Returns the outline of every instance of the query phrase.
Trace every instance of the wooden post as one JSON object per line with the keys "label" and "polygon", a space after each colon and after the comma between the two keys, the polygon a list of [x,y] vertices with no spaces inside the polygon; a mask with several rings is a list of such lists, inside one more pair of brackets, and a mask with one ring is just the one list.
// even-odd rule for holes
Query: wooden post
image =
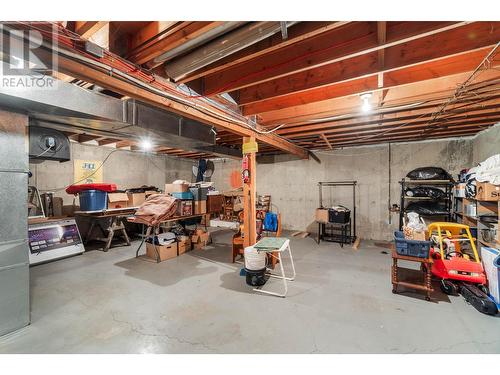
{"label": "wooden post", "polygon": [[[248,169],[250,174],[248,183],[243,183],[244,209],[244,248],[256,244],[256,152],[247,153],[248,159]],[[243,143],[255,142],[255,136],[243,137]]]}

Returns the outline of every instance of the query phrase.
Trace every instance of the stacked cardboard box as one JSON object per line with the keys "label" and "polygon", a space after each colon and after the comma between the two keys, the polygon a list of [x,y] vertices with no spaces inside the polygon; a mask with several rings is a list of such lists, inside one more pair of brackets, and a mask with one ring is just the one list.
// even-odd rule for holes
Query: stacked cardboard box
{"label": "stacked cardboard box", "polygon": [[189,236],[179,236],[177,237],[178,243],[178,254],[179,256],[185,253],[186,252],[191,250],[191,240]]}
{"label": "stacked cardboard box", "polygon": [[202,229],[197,229],[191,237],[191,241],[193,246],[193,249],[203,249],[207,244],[209,240],[209,233]]}

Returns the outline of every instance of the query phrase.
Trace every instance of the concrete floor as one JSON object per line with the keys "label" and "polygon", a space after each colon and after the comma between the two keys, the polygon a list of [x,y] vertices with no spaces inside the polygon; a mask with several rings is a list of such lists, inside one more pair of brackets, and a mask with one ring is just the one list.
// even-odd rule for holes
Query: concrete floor
{"label": "concrete floor", "polygon": [[[110,252],[90,251],[83,255],[31,268],[32,300],[32,325],[0,339],[0,352],[5,353],[500,353],[500,319],[483,315],[465,303],[462,297],[448,297],[437,291],[433,302],[427,302],[417,293],[392,294],[390,280],[390,255],[382,253],[385,249],[366,242],[357,251],[327,243],[316,244],[311,238],[299,239],[292,238],[292,249],[296,261],[297,279],[291,285],[286,299],[255,294],[239,274],[240,265],[230,264],[229,232],[218,232],[213,235],[215,245],[201,251],[194,251],[172,260],[158,264],[134,258],[135,246],[111,248]],[[278,284],[272,279],[268,289]]]}

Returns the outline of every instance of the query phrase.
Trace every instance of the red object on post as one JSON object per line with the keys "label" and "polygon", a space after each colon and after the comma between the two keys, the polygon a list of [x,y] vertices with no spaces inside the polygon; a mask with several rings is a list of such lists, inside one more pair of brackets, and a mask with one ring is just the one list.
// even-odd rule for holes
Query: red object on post
{"label": "red object on post", "polygon": [[246,155],[244,155],[242,161],[242,177],[243,183],[249,183],[250,176],[249,167],[249,163],[248,156]]}
{"label": "red object on post", "polygon": [[66,188],[66,193],[75,195],[83,191],[90,190],[97,190],[110,193],[111,192],[113,192],[117,190],[117,188],[116,184],[106,183],[89,183],[91,184],[70,185],[70,186]]}

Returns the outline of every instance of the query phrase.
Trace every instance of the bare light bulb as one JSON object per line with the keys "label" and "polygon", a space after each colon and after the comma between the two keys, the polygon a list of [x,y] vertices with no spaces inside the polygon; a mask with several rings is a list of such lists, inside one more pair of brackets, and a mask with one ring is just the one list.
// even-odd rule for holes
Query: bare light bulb
{"label": "bare light bulb", "polygon": [[144,151],[150,151],[152,148],[152,142],[150,140],[146,139],[145,139],[141,141],[140,146]]}
{"label": "bare light bulb", "polygon": [[360,96],[362,101],[362,105],[361,108],[362,112],[369,112],[371,109],[371,105],[369,101],[372,96],[372,94],[370,93],[365,93],[361,95]]}

